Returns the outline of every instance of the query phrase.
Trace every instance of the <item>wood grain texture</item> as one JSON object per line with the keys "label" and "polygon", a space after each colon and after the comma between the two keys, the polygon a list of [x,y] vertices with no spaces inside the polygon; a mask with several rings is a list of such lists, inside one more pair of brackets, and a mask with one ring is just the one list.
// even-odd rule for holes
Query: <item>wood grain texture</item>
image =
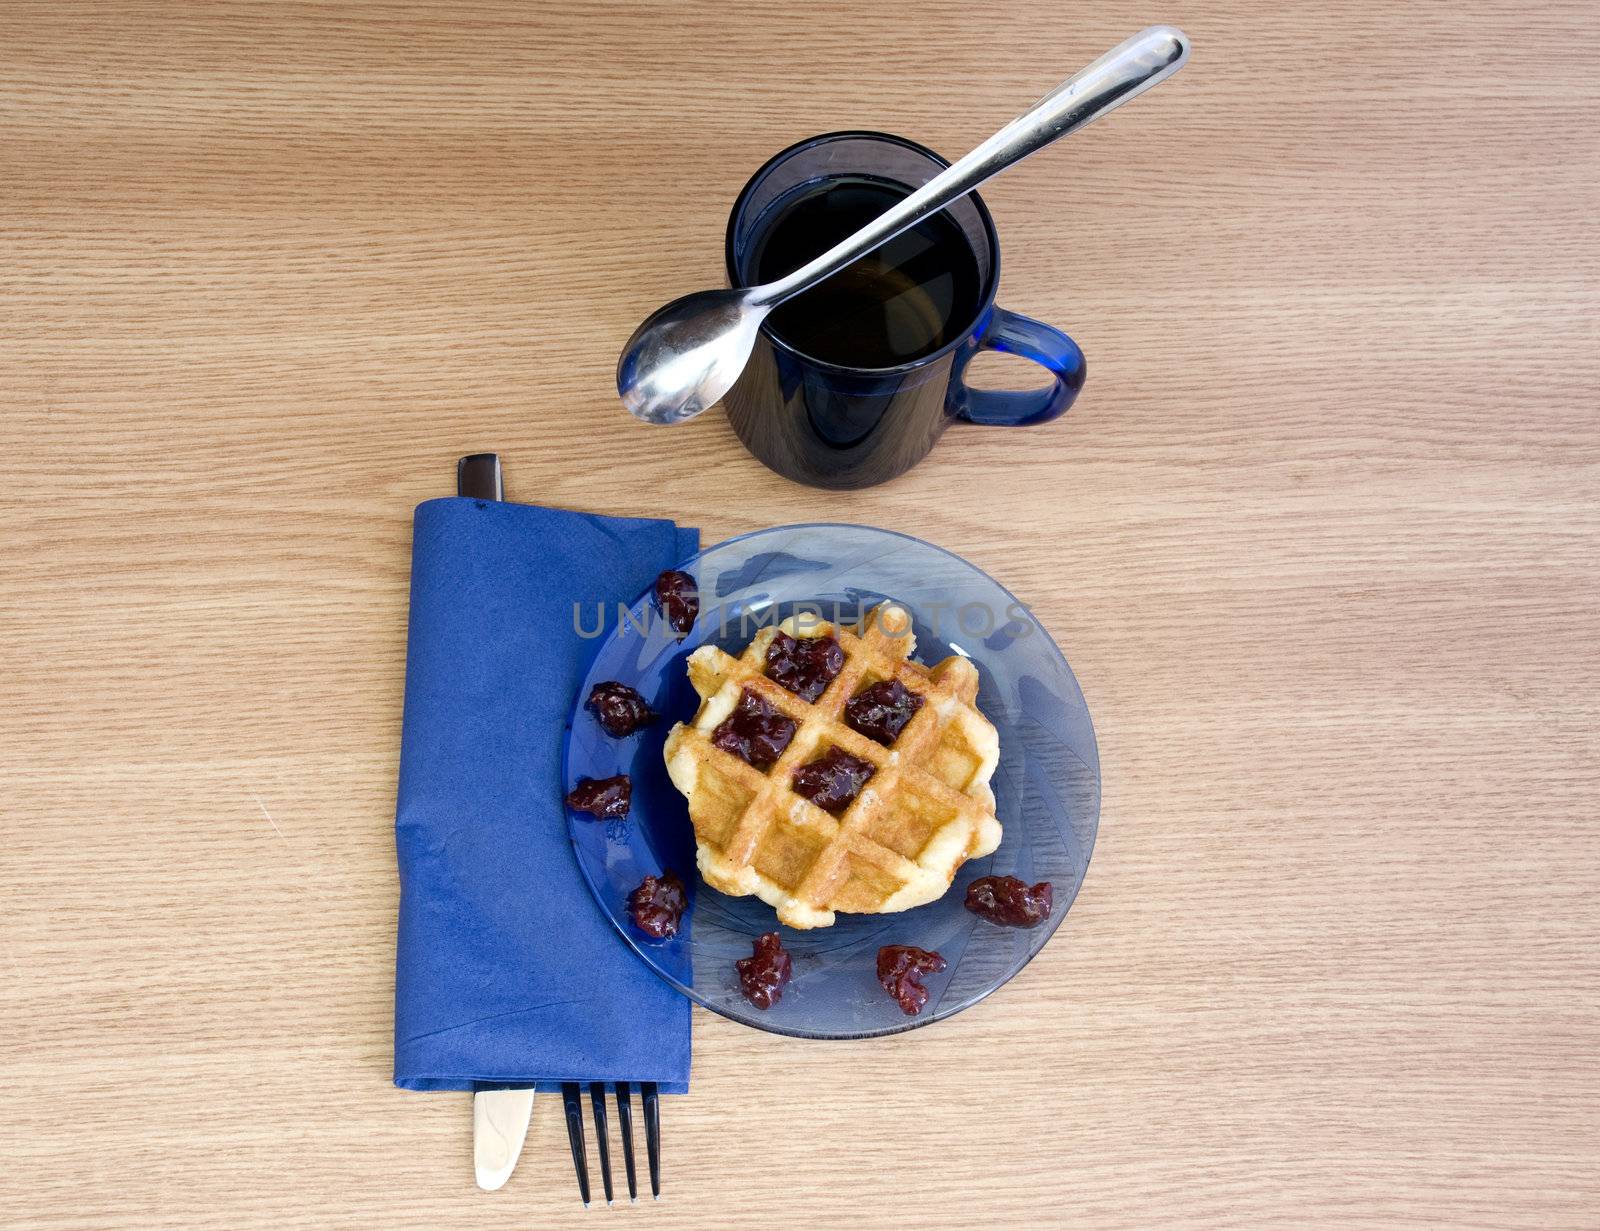
{"label": "wood grain texture", "polygon": [[[399,1093],[389,1083],[395,883],[392,832],[411,506],[446,490],[458,454],[500,450],[513,498],[699,523],[708,539],[818,515],[907,529],[966,555],[1028,600],[1068,652],[1095,713],[1105,769],[1104,822],[1086,890],[1043,957],[979,1009],[919,1032],[865,1044],[803,1045],[696,1013],[695,1092],[666,1107],[668,1201],[614,1216],[665,1228],[755,1226],[932,1227],[1386,1226],[1595,1227],[1600,1201],[1600,843],[1596,837],[1600,573],[1600,86],[1591,6],[1564,3],[1105,5],[548,3],[7,3],[0,15],[0,407],[5,472],[0,581],[0,1222],[37,1229],[580,1226],[558,1114],[541,1104],[517,1175],[495,1195],[473,1188],[468,1098]],[[716,278],[725,207],[766,154],[804,135],[846,126],[889,128],[958,154],[1076,66],[1154,18],[1186,27],[1197,53],[1177,79],[986,190],[1006,244],[1003,302],[1071,329],[1090,357],[1089,387],[1069,418],[1042,430],[956,429],[923,467],[879,490],[830,496],[791,486],[746,457],[719,413],[666,435],[627,420],[609,392],[616,348],[645,310]]]}

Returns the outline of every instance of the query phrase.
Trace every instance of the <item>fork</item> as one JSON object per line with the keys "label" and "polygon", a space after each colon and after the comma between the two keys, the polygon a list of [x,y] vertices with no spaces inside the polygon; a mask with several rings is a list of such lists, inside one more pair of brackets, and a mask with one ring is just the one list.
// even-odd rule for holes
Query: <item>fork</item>
{"label": "fork", "polygon": [[[590,1185],[585,1144],[581,1083],[567,1081],[561,1087],[570,1146],[581,1198],[586,1209],[590,1204]],[[652,1198],[660,1199],[660,1166],[659,1090],[656,1082],[638,1083],[644,1111],[647,1160]],[[631,1083],[619,1082],[615,1084],[615,1098],[630,1203],[638,1200],[632,1122]],[[605,1083],[595,1082],[588,1086],[597,1140],[603,1189],[607,1205],[613,1203],[613,1184],[610,1162],[608,1119],[605,1098]]]}

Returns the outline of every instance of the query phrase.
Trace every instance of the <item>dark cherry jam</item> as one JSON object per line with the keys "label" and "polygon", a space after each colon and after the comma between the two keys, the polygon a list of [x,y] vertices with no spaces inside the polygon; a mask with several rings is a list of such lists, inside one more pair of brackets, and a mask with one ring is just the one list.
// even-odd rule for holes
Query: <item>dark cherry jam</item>
{"label": "dark cherry jam", "polygon": [[922,696],[907,689],[897,680],[891,679],[870,685],[849,700],[844,709],[844,720],[847,726],[885,746],[891,746],[924,703]]}
{"label": "dark cherry jam", "polygon": [[654,588],[655,600],[658,608],[670,626],[681,638],[691,630],[699,612],[699,597],[695,580],[685,572],[674,570],[666,570],[657,577]]}
{"label": "dark cherry jam", "polygon": [[855,799],[876,770],[873,764],[835,746],[829,748],[822,756],[797,769],[793,776],[793,790],[819,807],[836,815],[843,812]]}
{"label": "dark cherry jam", "polygon": [[877,973],[880,983],[907,1015],[916,1015],[927,1004],[928,992],[921,982],[922,974],[941,972],[947,964],[940,954],[911,946],[890,945],[880,948],[877,959]]}
{"label": "dark cherry jam", "polygon": [[758,769],[765,769],[778,759],[789,744],[796,730],[795,722],[777,711],[764,699],[747,690],[742,693],[734,711],[713,730],[710,738],[713,746],[738,756]]}
{"label": "dark cherry jam", "polygon": [[629,895],[628,902],[633,922],[640,931],[653,938],[662,939],[676,935],[686,904],[684,884],[669,868],[659,876],[646,876],[637,888]]}
{"label": "dark cherry jam", "polygon": [[761,935],[754,943],[752,957],[737,960],[735,964],[743,994],[757,1009],[768,1010],[780,1001],[784,987],[790,980],[792,973],[792,963],[790,955],[782,949],[779,934],[775,932]]}
{"label": "dark cherry jam", "polygon": [[769,645],[766,656],[766,675],[785,688],[808,702],[814,702],[844,667],[844,653],[837,641],[830,636],[795,638],[780,630]]}
{"label": "dark cherry jam", "polygon": [[656,717],[642,696],[632,688],[615,680],[595,684],[585,704],[595,715],[602,728],[609,734],[620,739],[650,724]]}
{"label": "dark cherry jam", "polygon": [[631,801],[631,782],[626,774],[603,779],[582,779],[565,797],[566,804],[573,811],[590,814],[598,819],[621,819],[627,815]]}
{"label": "dark cherry jam", "polygon": [[985,876],[974,881],[969,885],[965,898],[965,905],[968,910],[997,925],[1031,929],[1049,918],[1053,902],[1052,885],[1046,881],[1030,886],[1015,876]]}

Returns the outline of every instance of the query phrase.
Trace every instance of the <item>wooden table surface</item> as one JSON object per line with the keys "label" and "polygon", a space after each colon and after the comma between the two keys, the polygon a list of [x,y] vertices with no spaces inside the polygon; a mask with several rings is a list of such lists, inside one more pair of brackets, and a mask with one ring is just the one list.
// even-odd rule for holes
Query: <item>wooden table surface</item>
{"label": "wooden table surface", "polygon": [[[668,1201],[607,1216],[659,1227],[1588,1226],[1600,1224],[1600,854],[1596,610],[1600,603],[1600,94],[1595,21],[1582,3],[1128,5],[536,3],[8,3],[0,6],[0,426],[5,470],[0,619],[0,1223],[35,1228],[584,1227],[557,1114],[543,1103],[512,1183],[493,1196],[472,1187],[468,1099],[390,1086],[395,877],[392,832],[412,506],[447,490],[458,454],[500,450],[515,499],[698,523],[707,539],[815,517],[874,523],[927,537],[994,573],[1031,605],[1071,658],[1097,720],[1105,802],[1094,866],[1066,925],[1037,962],[975,1011],[887,1040],[824,1046],[764,1035],[696,1010],[694,1092],[666,1107]],[[666,436],[621,414],[609,387],[617,347],[645,310],[716,279],[727,203],[767,153],[815,131],[874,126],[959,154],[1066,73],[1155,17],[1187,27],[1197,51],[1174,81],[985,190],[1005,241],[1004,303],[1071,329],[1090,357],[1089,386],[1069,417],[1043,430],[953,429],[922,468],[878,490],[832,496],[784,482],[744,455],[719,411]],[[1025,380],[1020,361],[995,360],[985,380]]]}

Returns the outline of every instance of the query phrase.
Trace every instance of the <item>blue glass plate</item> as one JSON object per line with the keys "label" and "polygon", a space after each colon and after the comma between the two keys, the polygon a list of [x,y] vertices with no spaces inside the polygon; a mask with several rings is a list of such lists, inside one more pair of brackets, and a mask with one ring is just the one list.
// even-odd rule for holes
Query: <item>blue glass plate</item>
{"label": "blue glass plate", "polygon": [[[579,631],[600,641],[597,656],[576,698],[568,733],[564,782],[629,773],[633,784],[632,810],[625,821],[602,823],[569,812],[570,833],[581,868],[602,908],[628,942],[658,974],[702,1006],[758,1029],[812,1038],[860,1038],[903,1031],[947,1017],[973,1004],[1009,980],[1041,949],[1067,914],[1085,875],[1096,833],[1100,794],[1098,757],[1090,716],[1074,676],[1052,639],[1013,595],[973,565],[929,543],[881,529],[843,524],[805,524],[756,532],[712,546],[680,566],[700,584],[701,616],[687,639],[676,641],[646,594],[630,605],[578,610]],[[992,783],[1005,836],[994,855],[962,865],[948,894],[934,903],[894,915],[840,915],[832,928],[801,931],[777,925],[774,909],[755,897],[730,898],[699,882],[687,804],[668,779],[661,748],[672,723],[690,720],[699,702],[687,679],[684,658],[707,642],[737,655],[760,625],[804,608],[849,621],[887,598],[913,612],[917,659],[930,665],[953,653],[968,656],[980,669],[979,706],[1000,732],[1000,764]],[[988,873],[1054,883],[1054,909],[1050,920],[1031,931],[998,927],[968,912],[963,905],[967,884]],[[930,1001],[919,1016],[907,1017],[876,981],[875,954],[885,944],[909,944],[938,951],[948,969],[926,979]],[[625,901],[642,877],[672,868],[687,885],[691,902],[677,937],[656,942],[633,928]],[[741,994],[733,962],[750,954],[754,937],[776,929],[794,960],[793,979],[773,1010],[757,1010]],[[621,741],[605,734],[583,703],[595,682],[618,680],[638,689],[662,717],[655,725]]]}

